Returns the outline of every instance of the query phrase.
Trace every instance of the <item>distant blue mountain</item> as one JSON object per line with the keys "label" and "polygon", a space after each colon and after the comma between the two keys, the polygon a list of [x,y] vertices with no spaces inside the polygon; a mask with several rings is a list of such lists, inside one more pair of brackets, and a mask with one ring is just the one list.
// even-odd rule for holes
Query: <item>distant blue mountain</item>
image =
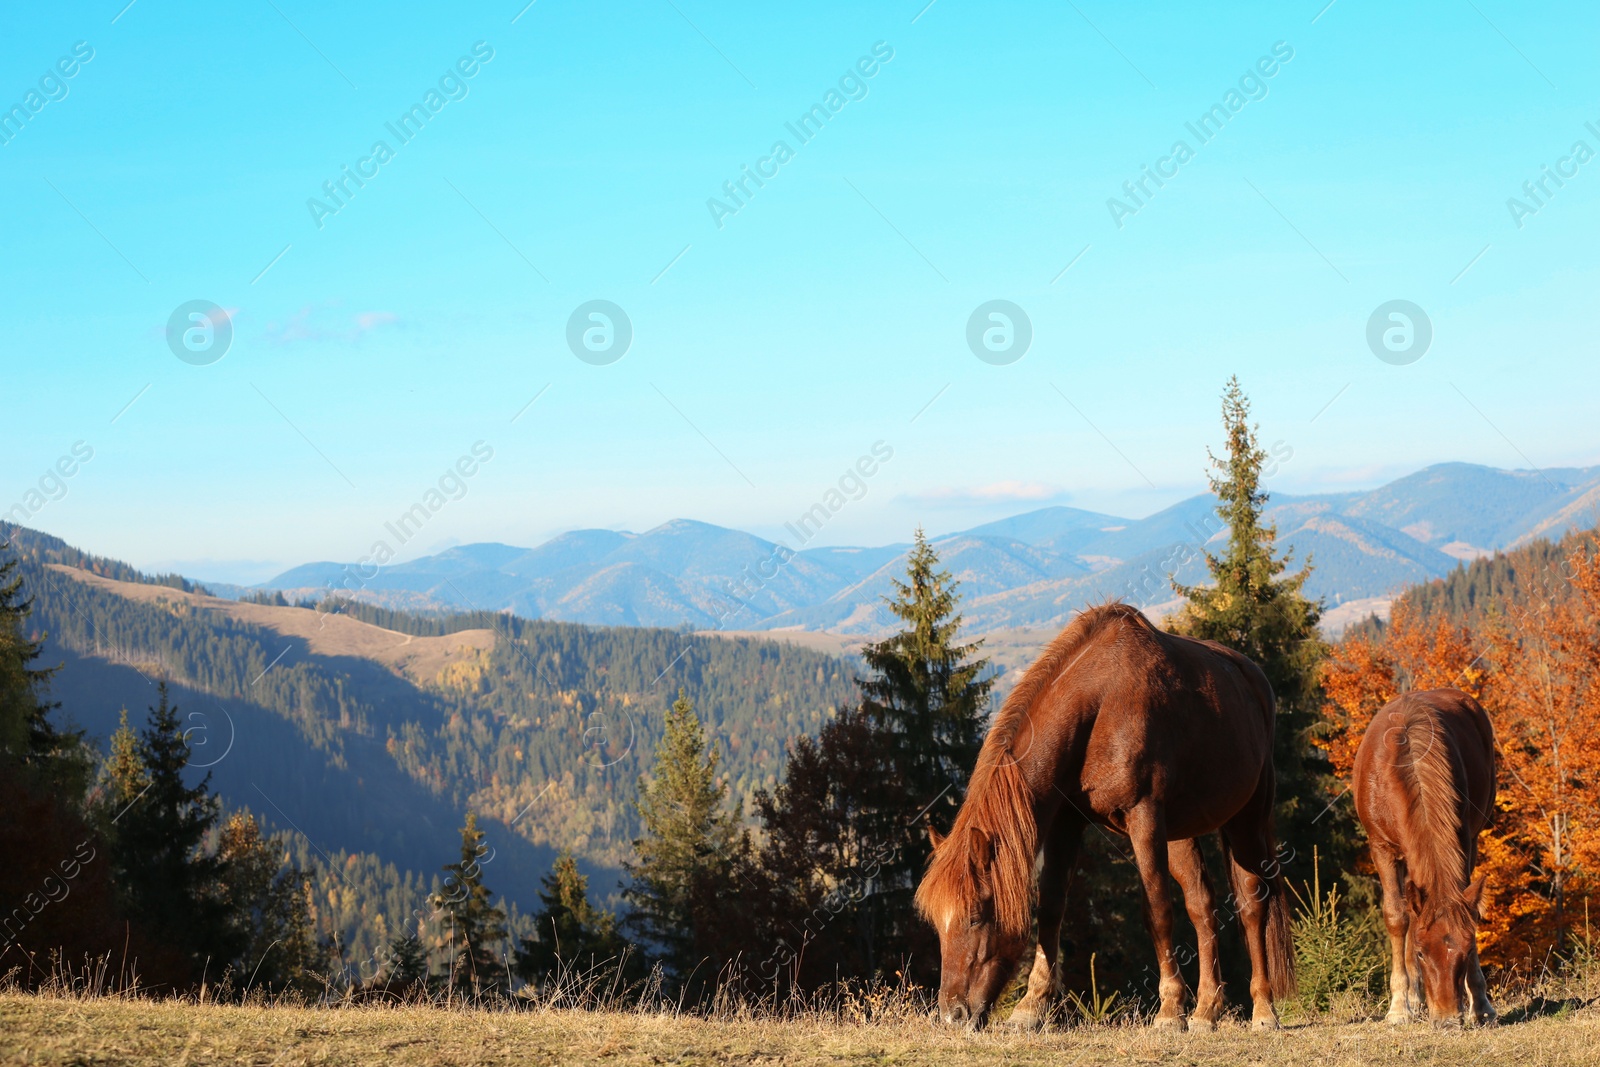
{"label": "distant blue mountain", "polygon": [[[698,629],[809,629],[861,634],[881,632],[893,624],[880,605],[903,570],[907,544],[806,549],[796,552],[745,532],[679,518],[642,533],[596,530],[571,531],[532,549],[494,543],[460,545],[428,557],[383,567],[354,593],[374,601],[446,609],[509,609],[526,616],[608,625],[689,626]],[[1537,537],[1552,537],[1600,521],[1600,468],[1518,472],[1447,462],[1366,492],[1272,497],[1267,514],[1295,565],[1314,564],[1307,589],[1332,605],[1387,596],[1410,584],[1443,575],[1461,561]],[[1115,596],[1152,608],[1172,602],[1171,579],[1192,583],[1204,578],[1203,553],[1225,538],[1212,496],[1198,495],[1138,521],[1064,506],[1039,509],[933,539],[943,563],[961,582],[964,613],[973,632],[1058,624],[1086,604]],[[351,585],[347,565],[323,562],[299,566],[257,587],[299,596]]]}

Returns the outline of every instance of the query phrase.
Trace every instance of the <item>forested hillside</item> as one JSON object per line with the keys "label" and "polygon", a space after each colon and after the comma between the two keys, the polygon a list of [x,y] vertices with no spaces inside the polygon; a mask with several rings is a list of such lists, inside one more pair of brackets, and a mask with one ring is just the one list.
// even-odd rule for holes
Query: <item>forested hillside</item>
{"label": "forested hillside", "polygon": [[[1558,541],[1535,540],[1516,548],[1461,564],[1441,578],[1410,587],[1395,599],[1394,610],[1410,610],[1416,620],[1443,618],[1459,623],[1503,612],[1510,606],[1523,603],[1533,590],[1545,591],[1551,578],[1561,579],[1567,567],[1567,557],[1594,538],[1592,529],[1570,532]],[[1384,623],[1370,619],[1350,629],[1351,636],[1370,635],[1383,631]]]}
{"label": "forested hillside", "polygon": [[[833,707],[853,696],[852,671],[836,658],[781,643],[699,637],[666,629],[607,629],[489,615],[423,618],[352,605],[313,607],[242,605],[79,553],[54,538],[8,526],[34,606],[30,628],[47,639],[46,662],[65,662],[51,688],[65,715],[103,742],[124,706],[137,721],[164,675],[189,727],[195,767],[210,770],[213,786],[230,807],[249,807],[272,825],[304,838],[299,858],[319,857],[330,874],[369,885],[333,910],[367,907],[372,896],[415,896],[452,854],[464,810],[478,811],[494,853],[484,866],[487,883],[524,907],[559,849],[570,848],[593,875],[597,894],[611,896],[619,866],[637,833],[636,784],[654,752],[665,710],[682,687],[711,724],[734,797],[776,782],[788,738],[815,731]],[[360,649],[375,641],[399,648],[435,641],[439,668],[420,678],[416,660],[403,670],[370,655],[330,652],[325,632]],[[352,926],[348,914],[329,928]]]}
{"label": "forested hillside", "polygon": [[[429,902],[443,890],[444,880],[437,868],[425,874],[402,869],[372,853],[320,849],[304,835],[292,830],[279,830],[271,840],[291,865],[301,871],[309,885],[309,913],[318,933],[329,945],[331,959],[344,973],[366,981],[384,974],[394,938],[416,935],[427,945],[439,941],[441,913]],[[534,935],[532,920],[514,900],[504,900],[509,931],[520,941]],[[493,863],[485,865],[485,875],[492,879],[495,874]]]}

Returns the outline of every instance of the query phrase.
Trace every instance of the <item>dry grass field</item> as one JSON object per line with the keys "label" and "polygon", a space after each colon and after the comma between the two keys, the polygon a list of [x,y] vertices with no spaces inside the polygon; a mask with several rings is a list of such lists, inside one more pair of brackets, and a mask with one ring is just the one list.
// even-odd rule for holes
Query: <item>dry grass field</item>
{"label": "dry grass field", "polygon": [[1139,1026],[1097,1026],[1026,1036],[997,1031],[974,1034],[945,1030],[920,1017],[861,1023],[823,1017],[786,1021],[692,1018],[657,1012],[602,1012],[538,1009],[517,1012],[418,1007],[307,1008],[199,1005],[190,1002],[44,996],[0,993],[0,1064],[123,1064],[146,1065],[255,1064],[537,1065],[556,1064],[828,1064],[1047,1065],[1142,1064],[1340,1067],[1357,1064],[1510,1064],[1522,1067],[1600,1062],[1600,1011],[1588,1008],[1530,1018],[1487,1030],[1443,1031],[1424,1025],[1395,1029],[1380,1023],[1293,1024],[1274,1034],[1256,1034],[1235,1023],[1213,1034],[1167,1034]]}

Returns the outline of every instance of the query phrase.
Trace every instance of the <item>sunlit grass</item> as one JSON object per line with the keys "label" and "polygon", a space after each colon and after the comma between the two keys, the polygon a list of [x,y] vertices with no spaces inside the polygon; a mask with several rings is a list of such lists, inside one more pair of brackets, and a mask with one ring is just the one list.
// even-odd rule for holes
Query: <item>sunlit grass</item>
{"label": "sunlit grass", "polygon": [[975,1035],[937,1025],[927,991],[905,986],[846,986],[805,1001],[723,996],[706,1012],[687,1011],[651,983],[626,989],[600,967],[561,976],[538,994],[479,1004],[443,991],[422,997],[327,995],[316,1004],[252,993],[241,1003],[216,1003],[212,995],[155,999],[138,990],[113,994],[92,972],[58,978],[40,992],[0,991],[0,1064],[39,1064],[474,1064],[849,1063],[1022,1064],[1174,1063],[1208,1065],[1516,1064],[1600,1063],[1600,1012],[1581,996],[1559,997],[1556,986],[1500,1005],[1508,1023],[1497,1028],[1443,1031],[1424,1024],[1394,1029],[1380,1022],[1303,1022],[1266,1035],[1250,1031],[1236,1010],[1215,1034],[1160,1033],[1123,1014],[1107,1025],[1079,1023],[1040,1033],[1016,1033],[999,1026]]}

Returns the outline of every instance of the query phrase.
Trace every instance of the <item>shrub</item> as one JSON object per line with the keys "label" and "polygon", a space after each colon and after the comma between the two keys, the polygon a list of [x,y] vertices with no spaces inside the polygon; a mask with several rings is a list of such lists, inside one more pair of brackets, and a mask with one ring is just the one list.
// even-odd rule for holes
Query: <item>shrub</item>
{"label": "shrub", "polygon": [[1341,898],[1337,882],[1324,895],[1320,888],[1320,863],[1314,857],[1313,882],[1306,893],[1295,891],[1299,907],[1293,926],[1300,1008],[1310,1015],[1367,1016],[1384,995],[1390,943],[1377,906],[1352,907]]}

